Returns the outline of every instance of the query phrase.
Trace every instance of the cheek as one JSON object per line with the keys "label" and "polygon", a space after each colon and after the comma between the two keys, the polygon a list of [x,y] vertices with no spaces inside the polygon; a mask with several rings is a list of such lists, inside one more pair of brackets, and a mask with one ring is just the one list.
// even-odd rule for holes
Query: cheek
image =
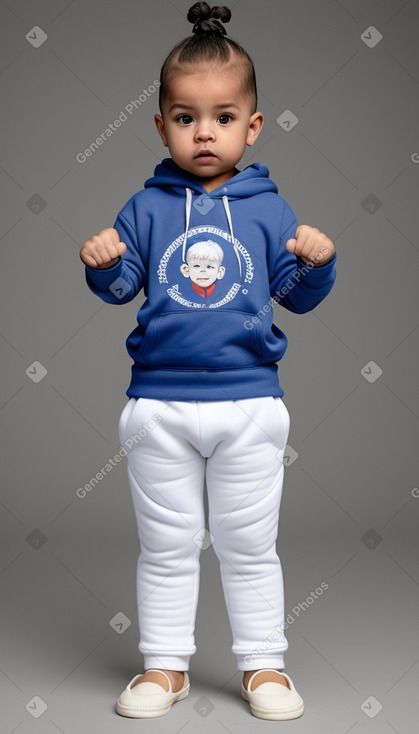
{"label": "cheek", "polygon": [[225,145],[227,149],[231,151],[233,155],[236,155],[238,151],[242,149],[242,147],[246,145],[246,136],[243,130],[236,130],[233,135],[226,136],[225,141]]}
{"label": "cheek", "polygon": [[[169,142],[173,148],[181,152],[186,149],[188,143],[187,136],[184,134],[175,133],[170,136]],[[183,129],[182,132],[183,133]]]}

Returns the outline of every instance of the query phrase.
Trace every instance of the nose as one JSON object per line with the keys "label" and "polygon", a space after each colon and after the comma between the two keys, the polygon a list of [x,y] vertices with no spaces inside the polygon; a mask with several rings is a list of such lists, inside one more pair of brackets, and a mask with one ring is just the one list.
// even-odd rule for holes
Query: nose
{"label": "nose", "polygon": [[197,127],[195,137],[197,141],[205,142],[209,140],[215,140],[215,134],[209,121],[203,120],[199,122]]}

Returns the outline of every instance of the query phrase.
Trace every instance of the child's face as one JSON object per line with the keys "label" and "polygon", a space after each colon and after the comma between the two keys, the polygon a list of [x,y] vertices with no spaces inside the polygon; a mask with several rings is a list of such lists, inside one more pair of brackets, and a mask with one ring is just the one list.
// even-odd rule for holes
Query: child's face
{"label": "child's face", "polygon": [[190,278],[193,282],[203,287],[208,287],[214,283],[216,279],[220,279],[224,277],[225,269],[223,266],[219,266],[216,261],[210,261],[206,259],[191,258],[188,264],[184,264],[181,268],[183,275]]}
{"label": "child's face", "polygon": [[[156,126],[165,146],[168,147],[172,158],[179,166],[193,175],[207,191],[211,191],[221,185],[236,173],[235,166],[242,157],[246,147],[254,144],[263,125],[263,115],[259,112],[252,114],[251,98],[242,94],[239,70],[209,70],[202,66],[191,73],[186,73],[173,79],[170,83],[163,107],[163,115],[155,115]],[[201,151],[210,151],[212,155],[204,155]]]}

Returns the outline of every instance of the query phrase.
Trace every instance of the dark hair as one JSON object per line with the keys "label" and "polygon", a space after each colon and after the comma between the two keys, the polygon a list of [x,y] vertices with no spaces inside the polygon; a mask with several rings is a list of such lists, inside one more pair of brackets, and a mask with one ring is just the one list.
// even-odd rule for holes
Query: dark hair
{"label": "dark hair", "polygon": [[162,107],[170,77],[181,71],[181,67],[195,64],[204,61],[208,61],[221,64],[230,62],[234,56],[241,64],[243,69],[242,80],[242,87],[243,93],[253,97],[254,106],[253,113],[257,108],[257,92],[255,71],[252,60],[245,50],[235,41],[225,37],[226,33],[223,23],[227,23],[231,18],[231,11],[226,6],[215,6],[211,8],[206,2],[197,2],[188,11],[187,18],[189,22],[194,23],[192,36],[189,36],[175,46],[169,54],[163,64],[160,75],[159,100],[160,112]]}

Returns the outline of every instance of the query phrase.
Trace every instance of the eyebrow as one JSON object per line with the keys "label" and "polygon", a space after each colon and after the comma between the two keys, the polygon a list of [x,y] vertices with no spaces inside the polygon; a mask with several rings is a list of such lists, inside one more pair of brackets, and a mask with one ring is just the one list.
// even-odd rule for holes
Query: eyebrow
{"label": "eyebrow", "polygon": [[[176,103],[172,105],[171,105],[169,109],[169,113],[170,112],[174,109],[185,109],[192,110],[194,109],[193,105],[189,105],[180,103]],[[226,103],[221,103],[214,106],[215,109],[217,109],[234,108],[239,109],[239,106],[232,102],[228,102]]]}

